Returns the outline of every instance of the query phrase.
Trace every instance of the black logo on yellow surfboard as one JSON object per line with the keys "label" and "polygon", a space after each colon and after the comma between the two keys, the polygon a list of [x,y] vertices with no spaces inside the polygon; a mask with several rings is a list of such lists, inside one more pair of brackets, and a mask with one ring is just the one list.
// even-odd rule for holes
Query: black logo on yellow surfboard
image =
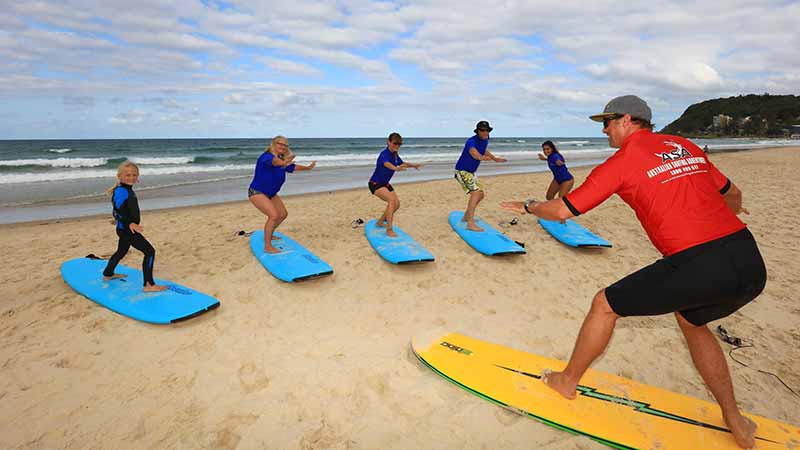
{"label": "black logo on yellow surfboard", "polygon": [[468,356],[474,353],[470,350],[451,344],[445,341],[443,341],[439,344],[449,349]]}

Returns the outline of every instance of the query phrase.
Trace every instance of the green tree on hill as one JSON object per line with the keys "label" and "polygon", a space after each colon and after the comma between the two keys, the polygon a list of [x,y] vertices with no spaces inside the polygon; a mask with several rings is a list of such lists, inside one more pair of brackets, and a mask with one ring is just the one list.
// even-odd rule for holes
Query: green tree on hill
{"label": "green tree on hill", "polygon": [[[665,127],[662,132],[693,137],[775,136],[787,135],[793,125],[800,125],[800,96],[790,95],[751,94],[705,101],[691,105],[679,118]],[[714,127],[714,117],[721,115],[732,117],[730,124]]]}

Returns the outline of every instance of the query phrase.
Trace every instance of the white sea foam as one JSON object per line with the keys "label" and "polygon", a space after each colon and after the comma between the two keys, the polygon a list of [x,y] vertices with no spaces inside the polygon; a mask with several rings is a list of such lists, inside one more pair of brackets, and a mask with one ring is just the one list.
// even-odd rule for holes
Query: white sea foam
{"label": "white sea foam", "polygon": [[73,150],[69,148],[62,148],[60,149],[48,149],[47,151],[49,152],[61,154],[70,152]]}
{"label": "white sea foam", "polygon": [[0,160],[0,166],[12,167],[19,166],[27,166],[31,165],[36,166],[63,167],[75,168],[88,167],[97,167],[105,165],[108,161],[108,158],[56,158],[52,159],[40,158],[28,159]]}
{"label": "white sea foam", "polygon": [[127,159],[139,165],[156,165],[179,164],[186,164],[194,162],[195,156],[167,157],[140,157],[134,156]]}
{"label": "white sea foam", "polygon": [[[63,180],[77,180],[97,178],[109,178],[113,180],[116,176],[116,170],[112,169],[105,169],[101,170],[95,169],[93,170],[82,170],[64,171],[45,173],[32,173],[0,174],[0,184],[8,184],[40,182]],[[167,175],[193,173],[200,173],[219,172],[237,170],[253,169],[253,165],[249,165],[190,166],[154,167],[141,169],[141,176],[145,177],[149,175]]]}

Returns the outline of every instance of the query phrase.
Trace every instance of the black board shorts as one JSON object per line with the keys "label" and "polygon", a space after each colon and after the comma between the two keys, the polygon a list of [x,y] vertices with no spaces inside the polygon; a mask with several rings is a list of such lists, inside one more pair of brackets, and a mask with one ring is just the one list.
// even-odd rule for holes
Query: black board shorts
{"label": "black board shorts", "polygon": [[393,192],[394,190],[391,184],[387,183],[388,184],[382,184],[376,183],[372,181],[368,181],[368,185],[370,192],[374,195],[377,190],[381,188],[385,187],[389,190],[387,191]]}
{"label": "black board shorts", "polygon": [[646,316],[678,312],[690,323],[700,326],[727,316],[736,311],[759,295],[766,285],[766,269],[753,235],[745,228],[732,234],[690,248],[664,258],[614,283],[605,290],[606,298],[613,311],[620,316]]}

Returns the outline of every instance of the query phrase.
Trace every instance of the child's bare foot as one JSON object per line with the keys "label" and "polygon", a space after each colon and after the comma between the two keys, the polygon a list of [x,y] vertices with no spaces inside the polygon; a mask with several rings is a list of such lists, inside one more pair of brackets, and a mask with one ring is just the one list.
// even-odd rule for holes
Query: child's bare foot
{"label": "child's bare foot", "polygon": [[473,222],[467,222],[467,224],[466,228],[471,231],[480,232],[484,231],[484,229],[478,226]]}
{"label": "child's bare foot", "polygon": [[384,221],[376,221],[375,226],[380,227],[384,227],[386,226],[386,222]]}
{"label": "child's bare foot", "polygon": [[388,236],[393,237],[397,237],[397,235],[393,230],[392,228],[387,228],[386,233]]}
{"label": "child's bare foot", "polygon": [[554,372],[549,369],[545,369],[541,375],[541,379],[547,386],[556,391],[564,397],[570,400],[574,400],[576,397],[576,384],[569,381],[565,375],[561,372]]}
{"label": "child's bare foot", "polygon": [[273,254],[280,253],[280,249],[270,246],[269,247],[265,246],[264,248],[264,252],[266,253]]}
{"label": "child's bare foot", "polygon": [[730,429],[737,444],[740,448],[750,449],[755,446],[754,438],[757,426],[752,420],[742,415],[737,411],[735,416],[730,419],[723,414],[723,418]]}
{"label": "child's bare foot", "polygon": [[119,279],[127,277],[127,275],[125,274],[114,274],[111,276],[103,276],[104,281],[109,281],[113,279]]}
{"label": "child's bare foot", "polygon": [[273,235],[272,238],[273,242],[275,240],[280,240],[283,238],[280,236]]}
{"label": "child's bare foot", "polygon": [[146,285],[142,288],[144,292],[160,292],[166,290],[168,287],[164,285]]}

